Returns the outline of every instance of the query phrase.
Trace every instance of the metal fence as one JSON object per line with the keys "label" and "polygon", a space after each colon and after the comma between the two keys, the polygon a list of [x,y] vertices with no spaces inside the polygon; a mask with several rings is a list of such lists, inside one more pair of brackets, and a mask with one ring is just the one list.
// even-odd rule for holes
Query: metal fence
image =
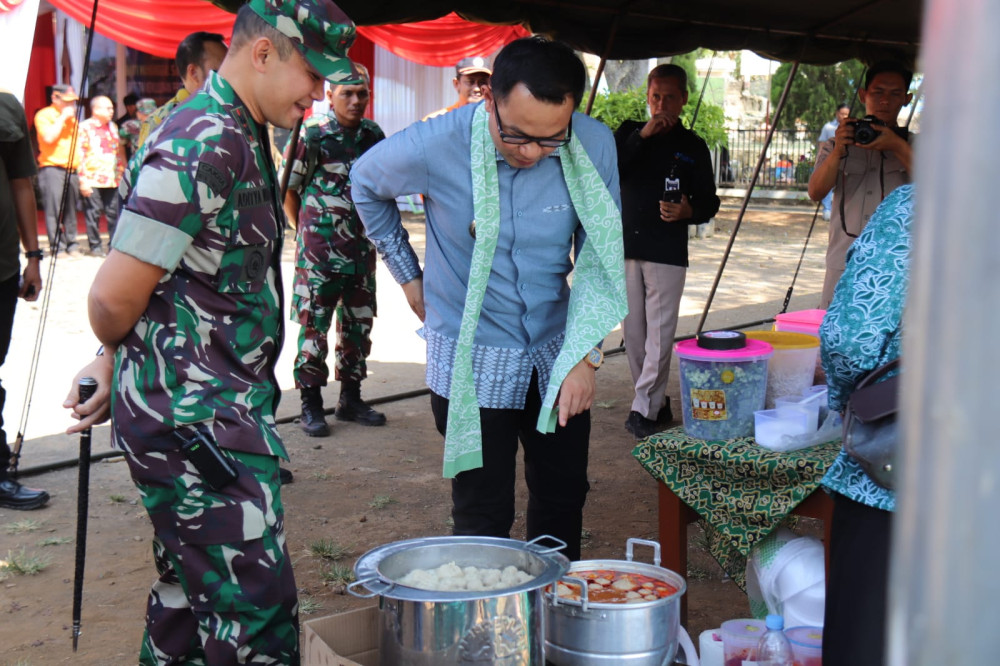
{"label": "metal fence", "polygon": [[[817,131],[777,130],[774,134],[756,185],[760,189],[806,189],[815,159]],[[750,180],[766,138],[767,130],[759,129],[730,129],[728,133],[728,146],[713,151],[715,173],[718,187],[745,188],[749,186]]]}

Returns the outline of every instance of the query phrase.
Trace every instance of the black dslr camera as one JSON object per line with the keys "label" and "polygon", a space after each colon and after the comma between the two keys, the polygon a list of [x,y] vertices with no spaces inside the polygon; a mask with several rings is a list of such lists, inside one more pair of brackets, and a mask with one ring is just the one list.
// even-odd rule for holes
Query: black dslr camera
{"label": "black dslr camera", "polygon": [[866,115],[864,118],[850,123],[855,128],[854,139],[856,144],[864,145],[869,144],[879,137],[879,132],[873,128],[873,125],[884,126],[888,125],[873,115]]}

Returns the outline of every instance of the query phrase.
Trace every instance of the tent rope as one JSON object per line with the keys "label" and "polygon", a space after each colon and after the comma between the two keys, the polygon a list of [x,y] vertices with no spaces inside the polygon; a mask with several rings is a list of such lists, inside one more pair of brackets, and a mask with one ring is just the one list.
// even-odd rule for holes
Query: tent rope
{"label": "tent rope", "polygon": [[[54,242],[56,247],[50,247],[50,260],[43,289],[42,301],[38,326],[28,376],[28,380],[16,437],[11,452],[9,470],[12,476],[16,477],[35,385],[45,329],[53,290],[58,251],[62,239],[63,227],[70,227],[75,231],[77,227],[76,209],[69,211],[72,217],[71,221],[65,220],[66,208],[71,182],[71,173],[66,169],[61,198],[57,214],[57,227]],[[85,92],[88,79],[98,5],[98,0],[94,1],[79,89],[81,95]],[[83,113],[82,105],[78,105],[76,117],[77,122],[72,134],[68,162],[72,166],[75,156],[78,136]]]}

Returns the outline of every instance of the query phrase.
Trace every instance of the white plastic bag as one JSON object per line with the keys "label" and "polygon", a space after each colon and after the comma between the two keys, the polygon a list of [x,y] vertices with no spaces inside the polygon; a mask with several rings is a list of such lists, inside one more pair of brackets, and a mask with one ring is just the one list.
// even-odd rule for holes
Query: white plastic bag
{"label": "white plastic bag", "polygon": [[763,617],[769,613],[783,615],[786,627],[803,626],[823,626],[825,595],[825,556],[822,542],[812,537],[798,537],[788,529],[780,528],[753,547],[747,562],[746,583],[751,612],[756,617]]}

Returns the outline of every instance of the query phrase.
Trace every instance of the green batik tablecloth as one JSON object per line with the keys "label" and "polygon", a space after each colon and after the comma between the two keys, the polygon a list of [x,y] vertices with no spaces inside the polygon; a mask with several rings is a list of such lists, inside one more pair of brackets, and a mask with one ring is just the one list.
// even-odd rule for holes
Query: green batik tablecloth
{"label": "green batik tablecloth", "polygon": [[633,451],[633,455],[654,478],[663,483],[703,518],[712,555],[739,586],[744,590],[746,561],[752,546],[773,531],[795,507],[819,487],[819,482],[840,451],[839,440],[792,452],[776,453],[757,445],[752,437],[723,440],[703,440],[687,436],[681,425],[641,441]]}

